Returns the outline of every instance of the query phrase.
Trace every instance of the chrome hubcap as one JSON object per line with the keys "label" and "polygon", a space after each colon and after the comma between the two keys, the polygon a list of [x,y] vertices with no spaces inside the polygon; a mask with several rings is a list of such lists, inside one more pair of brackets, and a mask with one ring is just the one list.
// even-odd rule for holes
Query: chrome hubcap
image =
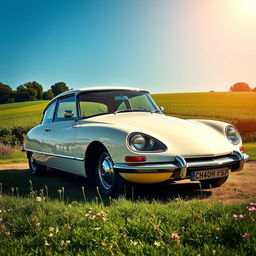
{"label": "chrome hubcap", "polygon": [[112,161],[110,157],[107,153],[103,153],[100,157],[98,167],[98,172],[100,181],[103,187],[107,190],[111,189],[113,185],[114,181],[114,166]]}

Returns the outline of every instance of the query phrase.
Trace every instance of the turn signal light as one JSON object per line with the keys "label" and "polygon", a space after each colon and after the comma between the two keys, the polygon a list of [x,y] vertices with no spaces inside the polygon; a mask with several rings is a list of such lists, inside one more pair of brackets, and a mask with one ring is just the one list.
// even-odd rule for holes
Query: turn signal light
{"label": "turn signal light", "polygon": [[242,146],[239,148],[241,152],[244,152],[245,148],[246,147]]}
{"label": "turn signal light", "polygon": [[125,159],[126,162],[142,162],[146,161],[146,157],[144,156],[126,156]]}

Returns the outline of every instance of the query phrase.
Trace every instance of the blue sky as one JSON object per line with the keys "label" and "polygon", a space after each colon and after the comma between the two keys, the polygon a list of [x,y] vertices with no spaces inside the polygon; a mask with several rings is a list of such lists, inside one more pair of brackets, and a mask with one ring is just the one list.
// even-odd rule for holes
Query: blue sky
{"label": "blue sky", "polygon": [[[207,91],[211,90],[224,91],[237,81],[247,81],[252,87],[256,86],[255,64],[256,54],[256,5],[248,3],[255,0],[217,0],[213,1],[195,0],[83,0],[71,1],[67,0],[0,0],[1,19],[0,28],[0,81],[10,85],[14,88],[23,83],[35,80],[39,82],[47,89],[56,82],[65,81],[71,89],[98,85],[131,86],[147,89],[153,92],[174,92]],[[247,10],[244,2],[248,2]],[[249,12],[253,7],[255,12]]]}

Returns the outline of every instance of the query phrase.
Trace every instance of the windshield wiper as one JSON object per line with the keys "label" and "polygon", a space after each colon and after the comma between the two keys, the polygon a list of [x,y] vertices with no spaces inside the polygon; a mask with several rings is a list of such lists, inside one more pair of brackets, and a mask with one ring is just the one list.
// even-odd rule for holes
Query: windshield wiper
{"label": "windshield wiper", "polygon": [[144,108],[130,108],[132,109],[128,109],[118,110],[113,113],[115,114],[125,112],[149,112]]}

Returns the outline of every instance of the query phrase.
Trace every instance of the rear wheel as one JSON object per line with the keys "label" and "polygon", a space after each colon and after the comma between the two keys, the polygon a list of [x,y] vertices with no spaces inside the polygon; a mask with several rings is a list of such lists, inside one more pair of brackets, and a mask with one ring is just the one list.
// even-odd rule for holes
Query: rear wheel
{"label": "rear wheel", "polygon": [[29,153],[28,157],[28,161],[30,169],[30,173],[33,175],[42,175],[46,173],[47,167],[39,164],[37,162],[35,159],[34,154],[32,151],[31,153]]}
{"label": "rear wheel", "polygon": [[96,183],[99,189],[100,193],[106,196],[118,197],[120,195],[124,194],[127,189],[128,189],[129,185],[119,174],[117,170],[114,167],[113,161],[112,161],[111,157],[105,148],[102,147],[96,152],[93,164],[94,174],[95,172]]}
{"label": "rear wheel", "polygon": [[203,188],[213,188],[218,187],[225,183],[228,178],[228,176],[226,177],[219,178],[208,180],[204,180],[200,181],[201,184]]}

